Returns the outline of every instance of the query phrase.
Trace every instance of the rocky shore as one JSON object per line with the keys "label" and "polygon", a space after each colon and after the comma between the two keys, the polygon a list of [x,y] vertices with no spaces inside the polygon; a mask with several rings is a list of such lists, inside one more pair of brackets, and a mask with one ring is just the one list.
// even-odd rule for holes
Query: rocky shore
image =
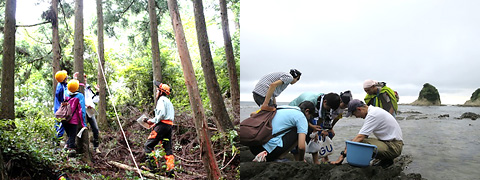
{"label": "rocky shore", "polygon": [[285,179],[294,179],[298,180],[307,179],[331,179],[333,180],[356,179],[360,180],[365,179],[395,179],[399,180],[416,179],[423,179],[421,175],[412,173],[408,174],[403,173],[403,171],[412,161],[412,157],[404,155],[398,157],[393,165],[385,169],[379,166],[357,167],[352,166],[345,162],[341,165],[328,165],[324,164],[320,165],[315,165],[311,163],[311,159],[306,158],[308,163],[295,161],[283,162],[252,162],[254,155],[249,152],[248,147],[242,147],[240,155],[240,175],[241,179],[274,179],[278,180]]}

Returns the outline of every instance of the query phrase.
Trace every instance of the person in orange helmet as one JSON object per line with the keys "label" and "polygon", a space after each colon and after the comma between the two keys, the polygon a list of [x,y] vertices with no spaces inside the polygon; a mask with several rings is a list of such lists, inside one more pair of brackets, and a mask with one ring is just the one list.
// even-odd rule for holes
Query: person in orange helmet
{"label": "person in orange helmet", "polygon": [[[55,114],[61,105],[65,98],[67,93],[67,81],[68,77],[67,75],[67,71],[63,70],[62,71],[58,71],[55,75],[55,79],[58,83],[56,87],[55,97],[54,102],[54,106],[53,113]],[[60,121],[56,121],[54,126],[56,130],[56,134],[54,140],[54,145],[59,146],[60,144],[59,142],[63,136],[65,130],[63,125]]]}
{"label": "person in orange helmet", "polygon": [[70,105],[73,113],[71,120],[63,123],[66,132],[68,137],[67,143],[67,149],[70,156],[76,154],[76,146],[75,141],[77,133],[77,128],[79,124],[83,127],[87,127],[85,119],[86,114],[85,109],[85,99],[83,94],[78,91],[80,84],[78,80],[72,78],[67,85],[68,91],[68,95],[67,93],[66,99]]}
{"label": "person in orange helmet", "polygon": [[165,84],[155,81],[155,85],[157,88],[156,94],[156,98],[157,104],[155,110],[155,117],[151,119],[144,119],[144,121],[154,127],[153,128],[145,144],[144,149],[146,155],[147,155],[146,159],[147,165],[152,161],[152,157],[146,154],[150,153],[154,151],[154,147],[161,142],[166,153],[165,157],[167,168],[167,177],[174,177],[174,157],[172,149],[172,142],[171,142],[173,123],[175,114],[173,105],[167,97],[171,93],[171,89],[169,85]]}

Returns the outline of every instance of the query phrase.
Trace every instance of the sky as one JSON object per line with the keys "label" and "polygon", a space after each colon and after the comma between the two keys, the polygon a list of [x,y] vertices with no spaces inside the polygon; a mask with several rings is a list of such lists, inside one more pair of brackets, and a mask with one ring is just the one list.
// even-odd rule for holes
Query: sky
{"label": "sky", "polygon": [[304,0],[291,1],[283,0],[243,0],[241,4],[241,58],[240,65],[241,101],[253,101],[252,90],[261,77],[272,72],[288,72],[292,67],[300,70],[303,74],[297,83],[288,87],[276,100],[282,102],[289,102],[303,92],[321,92],[325,93],[352,90],[353,98],[363,100],[365,93],[361,84],[367,79],[386,82],[388,86],[400,94],[400,103],[410,103],[417,99],[420,91],[425,83],[430,83],[438,89],[442,104],[463,104],[480,85],[480,10],[480,1],[470,0],[393,0],[389,1],[379,0],[350,1]]}

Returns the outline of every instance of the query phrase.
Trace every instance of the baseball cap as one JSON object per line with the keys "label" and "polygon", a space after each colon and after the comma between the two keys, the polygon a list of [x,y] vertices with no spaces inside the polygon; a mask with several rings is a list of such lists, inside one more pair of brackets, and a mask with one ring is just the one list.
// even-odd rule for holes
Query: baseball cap
{"label": "baseball cap", "polygon": [[363,102],[357,99],[354,99],[350,101],[348,105],[348,112],[346,116],[348,117],[351,116],[356,109],[357,107],[361,107],[365,105]]}
{"label": "baseball cap", "polygon": [[346,104],[350,104],[349,103],[352,98],[352,95],[350,91],[351,90],[346,90],[348,91],[342,92],[340,93],[340,97],[342,102]]}
{"label": "baseball cap", "polygon": [[366,89],[364,88],[368,88],[377,84],[378,82],[374,80],[368,79],[369,80],[365,80],[363,84],[363,88]]}

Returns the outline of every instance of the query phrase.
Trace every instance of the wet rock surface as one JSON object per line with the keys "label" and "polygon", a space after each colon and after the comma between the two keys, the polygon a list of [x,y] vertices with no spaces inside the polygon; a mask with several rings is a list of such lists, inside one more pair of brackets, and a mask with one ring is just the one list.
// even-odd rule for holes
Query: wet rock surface
{"label": "wet rock surface", "polygon": [[475,120],[479,118],[480,118],[480,115],[472,112],[467,112],[463,113],[459,118],[456,119],[462,119],[466,118],[470,119]]}
{"label": "wet rock surface", "polygon": [[[316,165],[310,162],[310,163],[294,161],[284,162],[252,162],[253,156],[247,148],[242,148],[241,154],[240,173],[241,179],[296,179],[300,180],[305,179],[331,179],[335,180],[346,179],[356,179],[360,180],[365,179],[397,179],[401,180],[406,179],[423,179],[421,175],[412,173],[408,174],[403,173],[403,171],[412,161],[412,157],[407,155],[403,155],[395,159],[395,163],[391,166],[387,168],[383,168],[379,166],[359,167],[351,166],[345,161],[340,165],[327,165],[329,164]],[[308,158],[307,162],[311,160]]]}
{"label": "wet rock surface", "polygon": [[439,115],[438,118],[447,118],[451,116],[448,114],[441,114],[443,115]]}

